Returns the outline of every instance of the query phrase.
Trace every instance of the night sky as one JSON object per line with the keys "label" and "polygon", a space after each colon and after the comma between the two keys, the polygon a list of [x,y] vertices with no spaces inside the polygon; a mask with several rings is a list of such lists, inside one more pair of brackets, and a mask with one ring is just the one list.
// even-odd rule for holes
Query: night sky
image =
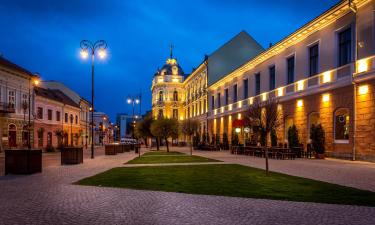
{"label": "night sky", "polygon": [[84,61],[79,58],[80,43],[82,39],[94,40],[103,39],[108,42],[109,57],[104,61],[96,60],[96,109],[107,113],[113,122],[117,112],[131,112],[131,107],[127,105],[125,100],[128,95],[139,93],[142,89],[143,97],[142,112],[151,109],[151,80],[157,68],[162,66],[169,55],[169,46],[171,42],[175,46],[174,55],[187,74],[202,61],[205,54],[209,54],[242,30],[248,31],[263,47],[268,47],[270,42],[275,43],[294,31],[335,4],[339,0],[273,0],[253,1],[249,0],[227,1],[206,0],[174,1],[154,0],[146,1],[122,0],[0,0],[0,54],[32,72],[39,73],[43,80],[59,80],[87,99],[91,99],[91,73],[89,61]]}

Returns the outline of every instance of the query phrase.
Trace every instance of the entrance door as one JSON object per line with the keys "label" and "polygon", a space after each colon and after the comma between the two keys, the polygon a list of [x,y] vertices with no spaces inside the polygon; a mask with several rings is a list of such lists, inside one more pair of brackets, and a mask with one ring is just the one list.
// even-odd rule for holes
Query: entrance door
{"label": "entrance door", "polygon": [[9,127],[8,137],[9,147],[17,147],[17,135],[16,126],[14,124],[10,124]]}

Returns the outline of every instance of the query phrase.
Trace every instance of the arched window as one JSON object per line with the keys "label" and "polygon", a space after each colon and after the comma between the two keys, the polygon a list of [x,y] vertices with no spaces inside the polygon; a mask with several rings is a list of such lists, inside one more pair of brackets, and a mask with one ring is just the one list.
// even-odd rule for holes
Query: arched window
{"label": "arched window", "polygon": [[174,101],[178,101],[178,93],[179,92],[175,91],[173,93],[173,99]]}
{"label": "arched window", "polygon": [[159,101],[163,101],[163,91],[159,91]]}
{"label": "arched window", "polygon": [[173,109],[173,117],[174,119],[178,119],[178,109]]}
{"label": "arched window", "polygon": [[334,134],[335,142],[342,143],[348,143],[349,141],[349,125],[350,123],[349,110],[345,108],[339,108],[341,109],[337,109],[334,114]]}
{"label": "arched window", "polygon": [[308,121],[308,131],[307,129],[308,136],[308,140],[310,140],[310,132],[312,125],[316,125],[320,124],[320,116],[318,112],[313,112],[309,114]]}
{"label": "arched window", "polygon": [[52,145],[52,134],[53,133],[49,132],[47,134],[47,147],[51,147]]}

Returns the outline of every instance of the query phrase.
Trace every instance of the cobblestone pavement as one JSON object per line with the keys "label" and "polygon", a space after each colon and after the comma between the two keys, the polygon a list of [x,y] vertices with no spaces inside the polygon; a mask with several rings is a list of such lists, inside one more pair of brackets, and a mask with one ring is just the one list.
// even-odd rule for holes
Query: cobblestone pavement
{"label": "cobblestone pavement", "polygon": [[[273,159],[269,159],[269,167],[271,171],[318,180],[341,185],[353,187],[365,190],[375,191],[375,163],[357,161],[353,161],[333,159],[318,160],[314,159],[277,160]],[[230,151],[193,151],[195,155],[211,158],[227,162],[236,163],[257,168],[265,169],[265,159],[251,156],[237,155],[230,154]],[[190,154],[188,148],[178,148],[176,150]]]}
{"label": "cobblestone pavement", "polygon": [[255,199],[173,193],[112,188],[96,187],[73,185],[72,183],[82,178],[93,175],[113,167],[122,166],[124,162],[130,160],[136,156],[133,152],[109,156],[100,156],[92,160],[86,159],[82,165],[67,166],[51,165],[41,173],[28,176],[6,176],[0,178],[0,224],[8,225],[17,224],[105,224],[172,224],[202,224],[206,225],[215,224],[280,224],[284,225],[295,224],[328,224],[332,225],[341,224],[375,224],[375,208],[353,206],[295,202]]}

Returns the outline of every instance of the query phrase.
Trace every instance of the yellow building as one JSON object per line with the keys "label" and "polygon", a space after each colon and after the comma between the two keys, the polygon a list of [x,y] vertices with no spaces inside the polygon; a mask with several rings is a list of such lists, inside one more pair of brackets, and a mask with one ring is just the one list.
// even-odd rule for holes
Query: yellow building
{"label": "yellow building", "polygon": [[183,120],[185,117],[184,112],[184,108],[185,94],[183,85],[184,79],[184,73],[177,61],[177,59],[173,58],[172,51],[170,57],[166,60],[166,64],[160,69],[158,69],[154,76],[151,89],[152,91],[152,115],[156,118],[164,117],[167,118],[173,118],[179,120]]}

